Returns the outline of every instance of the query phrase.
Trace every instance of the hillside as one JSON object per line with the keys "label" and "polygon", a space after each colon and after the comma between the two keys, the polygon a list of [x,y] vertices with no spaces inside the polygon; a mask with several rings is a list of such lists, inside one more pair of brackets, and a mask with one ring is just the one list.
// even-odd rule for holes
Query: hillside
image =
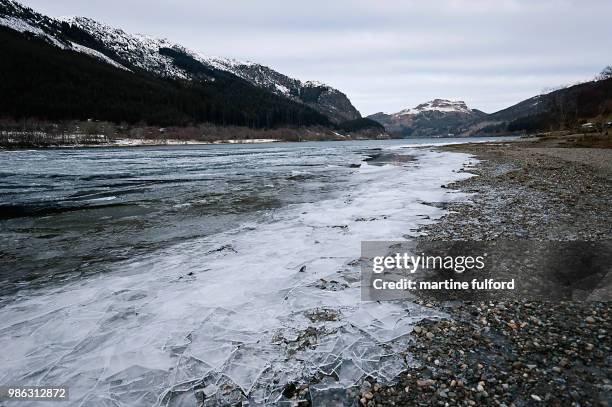
{"label": "hillside", "polygon": [[570,129],[588,121],[609,118],[612,114],[612,78],[592,81],[557,90],[547,94],[539,95],[487,116],[488,130],[507,131],[513,132],[522,131],[531,132]]}
{"label": "hillside", "polygon": [[378,122],[384,126],[387,131],[407,137],[435,137],[453,135],[463,132],[470,124],[483,118],[487,115],[479,110],[468,108],[464,101],[451,101],[443,99],[436,99],[411,108],[402,110],[396,113],[387,114],[381,112],[367,117]]}
{"label": "hillside", "polygon": [[280,73],[268,67],[257,64],[226,59],[203,57],[205,62],[216,68],[228,71],[258,86],[280,95],[305,104],[325,115],[336,123],[354,120],[361,118],[359,111],[353,106],[347,96],[338,90],[319,82],[313,81],[303,82]]}
{"label": "hillside", "polygon": [[306,125],[329,123],[326,117],[310,108],[258,89],[242,79],[210,72],[211,82],[185,82],[174,80],[163,80],[151,75],[137,74],[99,62],[88,56],[72,50],[61,50],[37,38],[29,38],[0,26],[0,52],[4,56],[0,61],[0,111],[2,116],[14,118],[35,118],[41,120],[87,119],[92,118],[116,122],[137,123],[142,122],[163,126],[205,122],[227,125],[231,124],[250,127],[272,127],[285,124]]}
{"label": "hillside", "polygon": [[85,18],[75,18],[63,21],[46,17],[11,0],[0,0],[0,51],[4,57],[0,63],[2,82],[0,86],[0,116],[7,118],[33,118],[51,120],[92,118],[117,122],[180,125],[203,122],[264,128],[286,125],[327,125],[360,118],[359,113],[344,94],[328,86],[290,78],[262,65],[206,57],[171,42],[128,33]]}
{"label": "hillside", "polygon": [[606,123],[612,119],[612,78],[605,78],[572,86],[529,98],[514,105],[491,114],[487,114],[479,110],[468,108],[464,102],[438,99],[421,104],[416,107],[389,114],[380,112],[367,117],[385,126],[387,131],[406,137],[443,137],[451,135],[461,136],[498,135],[547,131],[580,129],[583,124],[592,121]]}

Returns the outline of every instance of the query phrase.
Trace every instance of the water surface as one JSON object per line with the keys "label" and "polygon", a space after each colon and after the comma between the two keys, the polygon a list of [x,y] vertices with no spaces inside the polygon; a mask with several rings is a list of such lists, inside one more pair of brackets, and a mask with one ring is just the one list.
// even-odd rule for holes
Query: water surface
{"label": "water surface", "polygon": [[0,383],[70,385],[71,405],[115,406],[194,405],[194,389],[204,389],[212,406],[248,399],[255,403],[279,401],[285,383],[321,380],[311,390],[313,397],[337,387],[344,390],[366,375],[390,381],[406,367],[406,361],[396,353],[404,349],[414,322],[436,313],[411,303],[361,303],[359,271],[360,241],[412,239],[418,227],[444,214],[440,206],[427,203],[465,199],[465,195],[439,187],[470,176],[459,170],[473,159],[464,154],[440,152],[424,146],[436,140],[378,141],[112,149],[48,150],[1,153],[2,217],[0,224],[2,247],[0,314]]}

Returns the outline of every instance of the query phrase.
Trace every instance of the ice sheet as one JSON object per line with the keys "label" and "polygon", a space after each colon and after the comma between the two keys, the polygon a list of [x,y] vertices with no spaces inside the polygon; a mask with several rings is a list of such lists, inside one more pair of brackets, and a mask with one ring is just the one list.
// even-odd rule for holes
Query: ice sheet
{"label": "ice sheet", "polygon": [[[274,213],[274,218],[167,248],[145,256],[115,264],[114,271],[52,288],[21,291],[18,297],[0,310],[0,383],[28,385],[69,385],[72,406],[117,406],[196,405],[198,400],[207,406],[249,398],[252,404],[272,403],[280,399],[283,387],[287,382],[304,382],[315,376],[326,376],[335,390],[350,387],[367,374],[389,381],[405,368],[405,361],[393,354],[405,343],[414,323],[426,316],[435,316],[434,311],[409,303],[361,303],[357,263],[362,240],[403,240],[412,228],[443,215],[441,210],[421,203],[464,199],[463,195],[439,187],[443,184],[470,176],[457,171],[469,158],[465,155],[407,148],[405,152],[416,155],[418,160],[405,166],[370,166],[365,164],[351,176],[351,186],[332,199],[290,206]],[[315,400],[320,398],[322,389],[313,389]],[[37,404],[23,401],[20,406]]]}

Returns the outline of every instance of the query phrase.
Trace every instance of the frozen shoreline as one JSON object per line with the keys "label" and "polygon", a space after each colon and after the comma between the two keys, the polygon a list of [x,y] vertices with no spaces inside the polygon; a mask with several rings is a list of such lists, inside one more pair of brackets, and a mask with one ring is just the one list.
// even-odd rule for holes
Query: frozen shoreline
{"label": "frozen shoreline", "polygon": [[[361,165],[338,196],[321,201],[289,206],[264,223],[247,224],[213,237],[187,242],[156,253],[116,264],[115,271],[40,292],[21,291],[19,299],[0,310],[4,323],[2,345],[6,350],[0,373],[8,382],[28,374],[35,383],[71,378],[71,398],[93,403],[111,395],[126,406],[136,397],[151,406],[164,400],[194,397],[194,391],[203,386],[207,398],[239,401],[245,393],[252,402],[281,398],[285,383],[303,383],[317,376],[323,381],[308,390],[313,399],[330,387],[348,388],[367,374],[390,380],[407,366],[396,354],[416,322],[427,316],[435,319],[437,312],[414,304],[360,303],[358,256],[360,241],[403,239],[408,231],[442,216],[443,210],[421,203],[461,200],[465,196],[440,188],[440,184],[467,178],[471,175],[459,172],[469,155],[410,148],[388,150],[394,154],[415,155],[416,161],[402,161],[403,165]],[[28,342],[15,339],[28,336]]]}
{"label": "frozen shoreline", "polygon": [[[455,405],[607,405],[612,396],[609,374],[610,336],[612,321],[610,317],[610,279],[608,275],[592,300],[555,301],[509,301],[484,299],[472,302],[445,302],[423,297],[422,302],[449,314],[453,319],[441,321],[421,321],[414,342],[404,350],[422,364],[403,373],[394,385],[373,387],[373,383],[365,382],[357,398],[367,401],[366,395],[382,406],[446,404]],[[499,240],[578,241],[609,241],[612,228],[612,212],[609,203],[612,199],[612,150],[608,148],[591,148],[577,136],[523,140],[512,143],[494,143],[447,146],[441,150],[472,154],[481,161],[471,170],[478,176],[448,185],[453,190],[475,192],[469,203],[457,202],[450,205],[450,212],[437,222],[426,226],[427,239],[447,241]],[[577,274],[571,286],[580,287],[581,274]]]}

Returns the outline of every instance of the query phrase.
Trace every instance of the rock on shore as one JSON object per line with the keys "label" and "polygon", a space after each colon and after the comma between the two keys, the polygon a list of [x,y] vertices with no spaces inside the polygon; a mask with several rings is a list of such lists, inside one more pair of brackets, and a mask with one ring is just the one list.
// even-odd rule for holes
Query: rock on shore
{"label": "rock on shore", "polygon": [[[515,302],[433,304],[447,312],[451,318],[440,321],[423,321],[413,330],[414,341],[404,354],[416,363],[415,367],[402,374],[395,385],[380,387],[368,397],[360,397],[361,404],[368,406],[539,406],[608,406],[612,401],[610,302]],[[450,204],[449,213],[438,222],[425,228],[425,240],[486,240],[499,239],[572,240],[609,240],[612,224],[612,149],[573,148],[564,140],[536,140],[511,143],[495,143],[449,146],[449,150],[472,153],[480,162],[467,170],[479,175],[447,187],[475,193],[470,202]]]}

